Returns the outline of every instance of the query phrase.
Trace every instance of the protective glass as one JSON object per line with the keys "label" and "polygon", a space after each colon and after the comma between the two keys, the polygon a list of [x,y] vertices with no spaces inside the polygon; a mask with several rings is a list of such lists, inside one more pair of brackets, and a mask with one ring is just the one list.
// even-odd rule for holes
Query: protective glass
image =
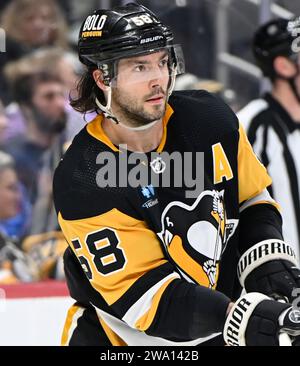
{"label": "protective glass", "polygon": [[116,87],[120,83],[128,85],[135,85],[157,79],[167,81],[174,76],[184,73],[185,67],[183,53],[180,45],[176,45],[174,46],[170,46],[163,48],[152,49],[146,52],[144,51],[138,52],[133,56],[116,60],[113,64],[114,69],[112,78],[110,83],[111,87]]}

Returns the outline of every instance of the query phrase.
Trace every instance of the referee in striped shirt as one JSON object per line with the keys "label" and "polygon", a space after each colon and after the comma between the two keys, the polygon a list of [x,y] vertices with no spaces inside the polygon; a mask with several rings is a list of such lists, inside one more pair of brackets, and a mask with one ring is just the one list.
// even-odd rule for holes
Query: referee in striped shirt
{"label": "referee in striped shirt", "polygon": [[252,101],[237,114],[245,128],[254,150],[262,162],[267,168],[269,173],[273,180],[273,184],[270,188],[271,194],[281,206],[283,221],[283,232],[286,241],[295,248],[299,261],[300,245],[300,16],[291,20],[281,19],[272,20],[259,28],[254,36],[253,45],[253,52],[258,65],[266,77],[270,79],[272,86],[271,92],[264,95],[259,99]]}

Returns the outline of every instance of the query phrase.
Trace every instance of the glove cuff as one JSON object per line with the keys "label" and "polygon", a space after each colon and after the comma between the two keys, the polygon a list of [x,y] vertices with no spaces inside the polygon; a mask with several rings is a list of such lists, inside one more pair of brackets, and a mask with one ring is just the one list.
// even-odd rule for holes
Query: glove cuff
{"label": "glove cuff", "polygon": [[252,292],[254,293],[249,293],[239,298],[234,305],[230,311],[227,317],[224,328],[223,335],[226,344],[233,346],[246,346],[245,334],[249,319],[257,305],[263,301],[267,300],[271,300],[269,297],[260,293]]}
{"label": "glove cuff", "polygon": [[296,255],[292,247],[283,241],[276,239],[270,239],[258,243],[246,251],[241,257],[238,264],[237,268],[237,272],[240,283],[243,288],[245,285],[245,280],[250,273],[255,269],[265,263],[274,260],[286,260],[292,263],[293,265],[298,266]]}

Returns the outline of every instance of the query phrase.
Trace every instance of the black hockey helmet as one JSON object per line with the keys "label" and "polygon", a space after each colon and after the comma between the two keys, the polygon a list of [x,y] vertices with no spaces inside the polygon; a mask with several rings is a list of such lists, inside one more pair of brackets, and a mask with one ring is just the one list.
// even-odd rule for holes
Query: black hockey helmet
{"label": "black hockey helmet", "polygon": [[98,10],[86,18],[81,27],[79,37],[78,48],[80,61],[87,66],[96,66],[100,68],[105,65],[108,80],[114,77],[113,73],[112,62],[123,58],[155,52],[164,48],[170,48],[171,63],[177,67],[177,74],[183,72],[184,64],[181,48],[173,44],[173,35],[170,29],[166,26],[149,10],[140,4],[130,3],[124,6],[116,7],[111,10]]}
{"label": "black hockey helmet", "polygon": [[297,60],[300,47],[300,42],[298,42],[300,34],[300,17],[296,17],[296,18],[289,20],[281,18],[270,21],[259,28],[254,36],[253,43],[253,53],[257,63],[265,75],[272,78],[276,75],[273,65],[274,59],[278,56],[285,56],[295,63]]}

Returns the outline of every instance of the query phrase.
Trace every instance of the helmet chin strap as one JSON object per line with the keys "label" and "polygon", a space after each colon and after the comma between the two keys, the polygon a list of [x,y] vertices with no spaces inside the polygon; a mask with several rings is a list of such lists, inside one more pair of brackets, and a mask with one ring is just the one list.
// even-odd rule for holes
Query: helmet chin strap
{"label": "helmet chin strap", "polygon": [[108,91],[107,96],[107,103],[105,107],[102,103],[101,104],[97,97],[95,97],[95,102],[99,108],[103,113],[105,117],[112,120],[115,124],[119,124],[119,123],[118,119],[114,116],[113,115],[111,109],[111,105],[112,93],[110,85],[107,90]]}
{"label": "helmet chin strap", "polygon": [[141,131],[146,130],[152,127],[160,121],[158,120],[155,121],[150,123],[143,126],[137,127],[130,127],[123,124],[122,123],[122,127],[124,127],[132,131]]}
{"label": "helmet chin strap", "polygon": [[111,119],[113,123],[118,124],[125,128],[129,130],[136,131],[140,131],[148,129],[155,125],[158,121],[155,121],[148,124],[144,126],[138,127],[130,127],[122,123],[120,123],[118,119],[112,114],[111,105],[111,88],[109,88],[108,92],[107,105],[105,106],[99,102],[96,96],[95,101],[96,103],[99,108],[103,113],[106,118]]}

